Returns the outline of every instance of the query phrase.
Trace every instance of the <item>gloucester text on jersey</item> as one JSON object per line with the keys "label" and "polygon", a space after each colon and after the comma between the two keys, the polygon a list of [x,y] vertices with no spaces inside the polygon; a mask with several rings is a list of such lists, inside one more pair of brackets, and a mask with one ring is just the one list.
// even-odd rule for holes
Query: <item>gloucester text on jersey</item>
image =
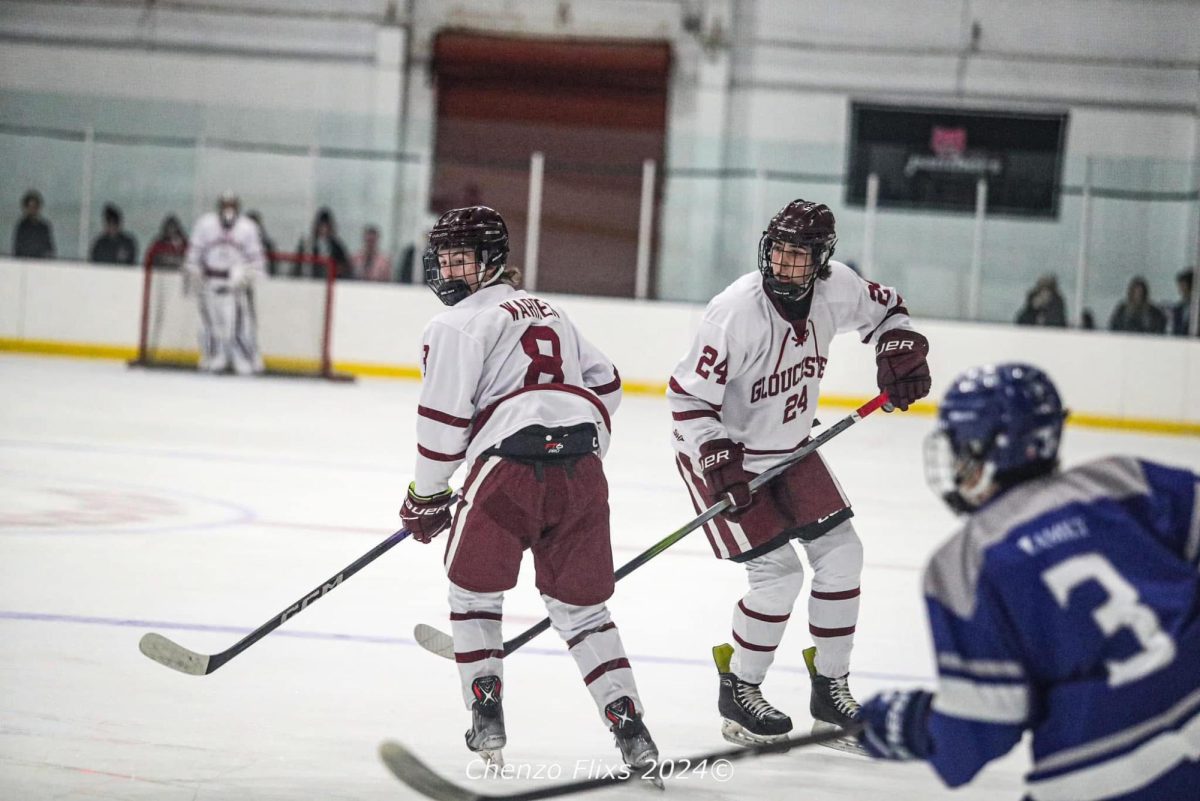
{"label": "gloucester text on jersey", "polygon": [[751,404],[766,398],[770,398],[787,391],[798,385],[802,379],[815,377],[822,378],[828,358],[816,356],[806,356],[795,364],[765,377],[761,377],[753,383],[751,391]]}

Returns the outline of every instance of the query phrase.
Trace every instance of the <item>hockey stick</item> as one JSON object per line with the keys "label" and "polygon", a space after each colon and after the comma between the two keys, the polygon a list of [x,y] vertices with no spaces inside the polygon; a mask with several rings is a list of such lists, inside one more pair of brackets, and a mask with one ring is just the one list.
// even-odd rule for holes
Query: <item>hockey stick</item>
{"label": "hockey stick", "polygon": [[823,743],[836,739],[856,736],[862,724],[855,724],[843,729],[794,737],[780,741],[732,748],[675,760],[666,760],[640,772],[626,768],[609,771],[601,770],[603,776],[507,794],[478,793],[454,784],[431,769],[404,746],[394,741],[385,741],[379,748],[381,759],[392,774],[411,788],[436,801],[534,801],[589,791],[633,780],[670,779],[678,766],[685,766],[680,773],[705,765],[713,771],[712,765],[785,752],[793,748]]}
{"label": "hockey stick", "polygon": [[165,666],[186,674],[201,676],[210,674],[337,587],[345,580],[403,540],[410,535],[409,529],[400,529],[378,544],[365,554],[289,606],[271,620],[253,631],[228,649],[215,654],[201,654],[190,650],[157,633],[146,633],[139,642],[139,648],[144,655]]}
{"label": "hockey stick", "polygon": [[[750,481],[749,488],[752,493],[781,474],[792,465],[806,457],[833,438],[887,403],[889,395],[883,392],[831,426],[798,450]],[[670,547],[687,535],[708,522],[727,509],[732,501],[726,496],[685,525],[653,545],[617,570],[613,579],[618,581]],[[414,629],[414,637],[420,646],[433,653],[451,660],[455,658],[452,637],[433,626],[418,624]],[[504,657],[519,648],[550,627],[552,621],[547,617],[523,633],[504,643]]]}

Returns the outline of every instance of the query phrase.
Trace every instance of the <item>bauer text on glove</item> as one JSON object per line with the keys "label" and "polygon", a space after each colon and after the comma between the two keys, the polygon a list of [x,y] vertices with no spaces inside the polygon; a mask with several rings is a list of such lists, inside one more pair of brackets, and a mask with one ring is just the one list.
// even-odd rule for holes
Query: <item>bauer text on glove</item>
{"label": "bauer text on glove", "polygon": [[752,501],[749,483],[752,476],[743,467],[744,454],[742,446],[725,437],[703,443],[699,449],[699,466],[709,493],[715,501],[719,501],[724,495],[730,499],[730,506],[725,513],[731,517],[736,517],[746,510]]}
{"label": "bauer text on glove", "polygon": [[450,505],[452,501],[452,493],[449,488],[430,496],[422,496],[416,493],[414,484],[410,484],[406,498],[400,510],[400,516],[406,527],[414,538],[423,543],[428,543],[451,523]]}
{"label": "bauer text on glove", "polygon": [[893,329],[880,336],[876,345],[877,383],[880,390],[888,392],[890,404],[901,410],[906,410],[910,404],[927,395],[931,388],[931,380],[927,357],[929,346],[927,339],[918,332],[904,329]]}

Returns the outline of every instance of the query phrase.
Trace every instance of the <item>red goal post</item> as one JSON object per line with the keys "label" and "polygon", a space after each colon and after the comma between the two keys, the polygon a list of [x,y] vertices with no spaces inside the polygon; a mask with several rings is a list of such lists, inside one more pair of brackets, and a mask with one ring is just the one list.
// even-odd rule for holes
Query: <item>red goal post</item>
{"label": "red goal post", "polygon": [[[334,380],[352,380],[353,376],[333,370],[332,356],[333,315],[336,293],[337,265],[331,258],[297,253],[273,252],[266,259],[277,266],[274,274],[254,282],[252,304],[257,324],[259,347],[264,359],[266,375],[313,377]],[[195,369],[199,361],[199,311],[195,288],[186,296],[181,254],[175,249],[157,242],[147,250],[143,263],[142,301],[137,358],[129,365],[153,368]]]}

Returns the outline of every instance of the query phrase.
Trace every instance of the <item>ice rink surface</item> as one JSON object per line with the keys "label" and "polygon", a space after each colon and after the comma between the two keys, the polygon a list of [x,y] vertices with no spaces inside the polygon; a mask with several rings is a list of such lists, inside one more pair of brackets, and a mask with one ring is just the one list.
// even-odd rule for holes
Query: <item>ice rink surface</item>
{"label": "ice rink surface", "polygon": [[[184,373],[130,371],[118,363],[2,356],[0,365],[0,799],[397,799],[418,797],[386,773],[375,753],[381,739],[398,738],[455,781],[495,794],[543,784],[549,779],[468,779],[470,757],[461,740],[469,715],[462,709],[454,666],[416,647],[411,628],[421,621],[448,629],[441,547],[405,541],[281,629],[208,677],[183,676],[148,660],[136,648],[142,633],[155,630],[201,653],[221,651],[398,528],[396,512],[411,476],[418,383],[366,380],[350,385],[282,379],[214,378]],[[931,417],[875,414],[823,449],[853,502],[867,560],[851,684],[860,699],[884,687],[931,682],[933,664],[919,591],[920,567],[954,522],[923,484],[919,449]],[[728,638],[731,609],[745,588],[742,568],[715,560],[700,531],[622,581],[611,604],[636,673],[650,726],[665,758],[721,749],[710,646]],[[817,747],[734,764],[731,777],[691,776],[667,784],[671,798],[870,801],[1018,799],[1027,757],[1018,751],[986,770],[970,788],[950,794],[924,764],[883,764]],[[517,769],[570,779],[618,762],[617,753],[562,643],[549,631],[506,661],[507,760]],[[695,516],[673,467],[666,404],[659,398],[626,397],[608,458],[615,558],[619,565]],[[1200,463],[1200,439],[1068,429],[1063,452],[1068,465],[1117,451],[1194,467]],[[810,643],[801,602],[763,691],[806,731],[809,687],[800,652]],[[507,596],[505,633],[510,638],[544,616],[528,560],[520,585]],[[650,789],[620,786],[583,797],[649,799]],[[818,417],[830,424],[847,410],[822,408]]]}

